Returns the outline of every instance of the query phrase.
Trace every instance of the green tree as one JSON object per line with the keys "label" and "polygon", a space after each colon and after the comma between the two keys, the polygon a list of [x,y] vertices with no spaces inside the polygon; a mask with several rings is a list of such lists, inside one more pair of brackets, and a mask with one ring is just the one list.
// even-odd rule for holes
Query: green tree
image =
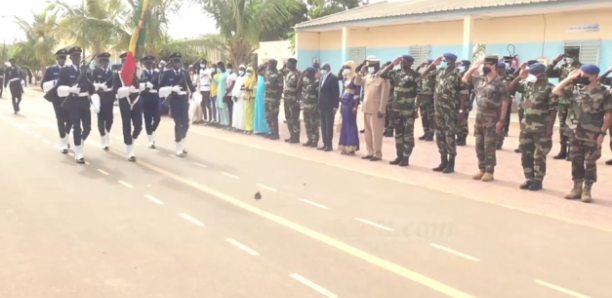
{"label": "green tree", "polygon": [[369,0],[308,0],[307,2],[310,8],[308,15],[311,19],[315,19],[346,10],[369,4]]}
{"label": "green tree", "polygon": [[50,62],[53,61],[53,55],[59,43],[56,32],[58,19],[57,15],[46,9],[41,12],[33,15],[33,21],[30,23],[19,17],[15,17],[15,22],[25,34],[25,40],[14,45],[11,52],[18,60],[20,65],[25,66],[33,70],[43,71]]}

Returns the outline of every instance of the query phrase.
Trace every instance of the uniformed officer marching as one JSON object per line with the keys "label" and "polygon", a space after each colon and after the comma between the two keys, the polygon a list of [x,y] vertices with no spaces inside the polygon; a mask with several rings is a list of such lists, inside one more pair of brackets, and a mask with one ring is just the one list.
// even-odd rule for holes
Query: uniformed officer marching
{"label": "uniformed officer marching", "polygon": [[68,111],[61,106],[63,99],[58,97],[56,87],[57,82],[60,76],[61,69],[65,67],[68,51],[64,49],[60,49],[55,53],[57,64],[52,66],[48,66],[43,77],[41,87],[45,93],[45,98],[54,105],[53,106],[57,122],[58,131],[61,139],[60,149],[63,154],[67,154],[70,146],[69,135],[71,128],[70,119]]}
{"label": "uniformed officer marching", "polygon": [[104,52],[96,56],[98,66],[93,71],[93,79],[96,92],[99,97],[99,108],[97,124],[101,139],[102,150],[108,150],[109,148],[110,138],[109,133],[112,127],[113,121],[113,111],[116,95],[113,89],[113,73],[109,68],[109,63],[110,53]]}
{"label": "uniformed officer marching", "polygon": [[160,111],[158,90],[161,77],[158,70],[153,69],[153,65],[155,57],[151,56],[147,56],[142,58],[141,62],[144,68],[141,74],[140,82],[145,87],[141,94],[144,115],[145,127],[148,139],[148,147],[155,150],[155,139],[154,134],[161,120]]}
{"label": "uniformed officer marching", "polygon": [[5,77],[4,87],[6,88],[8,85],[11,95],[11,99],[15,115],[21,110],[19,106],[21,101],[23,92],[23,87],[21,84],[21,71],[20,67],[16,65],[16,60],[12,57],[9,61],[10,65],[6,68],[4,77]]}
{"label": "uniformed officer marching", "polygon": [[188,113],[189,107],[189,100],[187,94],[187,90],[193,93],[195,89],[188,74],[181,69],[181,53],[174,53],[169,56],[171,67],[162,73],[160,84],[159,94],[160,98],[165,98],[169,103],[175,125],[175,131],[176,153],[178,157],[183,157],[187,152],[184,148],[185,139],[189,126],[189,117]]}
{"label": "uniformed officer marching", "polygon": [[84,164],[83,145],[91,130],[91,102],[89,96],[95,93],[95,88],[93,84],[87,76],[88,67],[84,66],[80,67],[82,50],[78,47],[73,47],[68,50],[68,54],[72,62],[72,66],[62,68],[60,72],[60,76],[57,83],[57,96],[63,99],[62,107],[68,110],[70,121],[73,127],[74,147],[74,153],[75,161],[80,164]]}
{"label": "uniformed officer marching", "polygon": [[0,98],[2,98],[4,88],[4,84],[5,66],[3,64],[0,64]]}
{"label": "uniformed officer marching", "polygon": [[[140,99],[140,85],[135,73],[134,79],[131,85],[125,85],[118,71],[114,74],[113,85],[113,89],[116,93],[122,121],[124,143],[126,146],[126,152],[129,161],[134,162],[136,161],[133,142],[139,135],[142,130],[142,102]],[[124,53],[120,55],[121,63],[124,64],[128,53]]]}

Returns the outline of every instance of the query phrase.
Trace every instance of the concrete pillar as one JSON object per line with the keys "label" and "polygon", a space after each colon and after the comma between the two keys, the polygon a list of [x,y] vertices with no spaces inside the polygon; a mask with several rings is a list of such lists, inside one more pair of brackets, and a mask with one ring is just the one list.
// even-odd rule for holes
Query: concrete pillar
{"label": "concrete pillar", "polygon": [[471,61],[473,56],[473,50],[474,44],[472,39],[474,19],[472,15],[468,15],[464,17],[463,26],[463,49],[462,53],[463,59]]}
{"label": "concrete pillar", "polygon": [[349,61],[350,57],[350,49],[349,44],[350,32],[350,28],[348,27],[343,27],[342,30],[342,58],[341,63],[344,63],[345,61]]}

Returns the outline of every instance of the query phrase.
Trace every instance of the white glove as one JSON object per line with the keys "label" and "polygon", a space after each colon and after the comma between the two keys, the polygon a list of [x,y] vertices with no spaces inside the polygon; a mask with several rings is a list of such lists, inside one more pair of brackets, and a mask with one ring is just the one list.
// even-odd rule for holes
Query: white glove
{"label": "white glove", "polygon": [[139,91],[136,87],[132,86],[130,86],[129,89],[130,93],[137,93]]}
{"label": "white glove", "polygon": [[80,92],[80,88],[78,87],[72,87],[69,89],[70,93],[77,94],[81,93]]}
{"label": "white glove", "polygon": [[92,84],[94,85],[95,92],[96,91],[97,91],[102,88],[101,85],[103,84],[97,83]]}
{"label": "white glove", "polygon": [[179,92],[181,91],[181,87],[177,85],[172,87],[172,92],[180,93]]}
{"label": "white glove", "polygon": [[145,84],[140,84],[139,87],[139,91],[141,91],[141,92],[145,90],[146,87]]}

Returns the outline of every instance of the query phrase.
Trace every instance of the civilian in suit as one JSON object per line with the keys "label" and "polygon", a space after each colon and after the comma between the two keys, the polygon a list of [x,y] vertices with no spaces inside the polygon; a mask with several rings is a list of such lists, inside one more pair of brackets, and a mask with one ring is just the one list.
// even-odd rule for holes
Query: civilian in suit
{"label": "civilian in suit", "polygon": [[321,124],[321,133],[323,141],[323,146],[318,149],[320,150],[329,151],[333,150],[332,144],[335,113],[338,109],[340,92],[338,79],[332,72],[329,64],[325,63],[321,68],[321,78],[319,84],[319,90],[318,109],[320,114]]}
{"label": "civilian in suit", "polygon": [[373,161],[380,161],[382,158],[382,142],[384,127],[384,120],[390,89],[390,82],[384,78],[380,77],[378,73],[380,69],[380,60],[374,56],[370,56],[361,64],[361,70],[355,78],[355,84],[363,86],[364,100],[362,106],[362,110],[364,113],[364,126],[367,155],[361,158]]}

